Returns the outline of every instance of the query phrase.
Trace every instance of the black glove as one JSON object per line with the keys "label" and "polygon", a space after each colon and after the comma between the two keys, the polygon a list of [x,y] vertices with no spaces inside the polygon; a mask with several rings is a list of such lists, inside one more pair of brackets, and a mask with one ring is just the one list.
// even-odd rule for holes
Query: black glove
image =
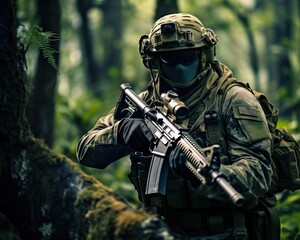
{"label": "black glove", "polygon": [[176,174],[185,179],[190,181],[192,185],[194,188],[198,187],[200,183],[199,181],[190,171],[185,165],[185,164],[187,160],[184,154],[181,149],[177,148],[176,148],[170,152],[169,161],[170,166],[175,172]]}
{"label": "black glove", "polygon": [[133,149],[137,151],[144,152],[148,152],[150,143],[154,140],[154,137],[151,131],[147,126],[144,121],[145,120],[134,118],[125,118],[120,121],[118,129],[118,143],[128,145]]}

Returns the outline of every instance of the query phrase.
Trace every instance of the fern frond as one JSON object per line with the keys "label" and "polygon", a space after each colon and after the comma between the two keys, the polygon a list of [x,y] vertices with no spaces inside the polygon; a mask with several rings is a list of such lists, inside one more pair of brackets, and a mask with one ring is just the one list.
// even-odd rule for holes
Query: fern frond
{"label": "fern frond", "polygon": [[49,32],[43,32],[42,28],[36,25],[34,26],[28,30],[24,27],[21,30],[19,36],[20,41],[21,41],[27,49],[30,45],[34,45],[41,49],[43,55],[47,60],[50,65],[56,70],[58,70],[58,67],[55,61],[54,54],[58,52],[54,50],[51,45],[51,42],[60,40],[59,39],[59,35],[55,33]]}

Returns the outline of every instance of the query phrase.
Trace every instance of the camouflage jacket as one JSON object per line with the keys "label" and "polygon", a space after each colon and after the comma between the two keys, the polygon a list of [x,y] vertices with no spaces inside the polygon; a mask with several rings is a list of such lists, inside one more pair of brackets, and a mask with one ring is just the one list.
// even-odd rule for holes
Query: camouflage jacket
{"label": "camouflage jacket", "polygon": [[[259,103],[250,91],[240,86],[234,86],[228,90],[221,108],[221,117],[225,136],[227,161],[221,164],[220,170],[228,176],[233,186],[249,200],[256,199],[264,195],[270,188],[273,171],[271,165],[271,148],[272,142],[271,137],[264,113]],[[126,146],[118,144],[117,140],[118,128],[119,122],[115,120],[113,114],[114,108],[108,115],[101,117],[93,128],[80,139],[77,149],[77,157],[81,164],[92,167],[103,169],[113,162],[131,153],[133,150]],[[224,200],[224,195],[213,185],[200,185],[199,189],[192,189],[194,196],[202,197],[218,200]],[[212,91],[205,99],[197,104],[197,110],[192,113],[198,115],[204,111],[205,101],[210,98],[213,93]],[[147,102],[151,101],[152,94],[151,90],[146,90],[139,95]],[[205,132],[205,124],[201,121],[193,131],[196,135],[199,132]],[[191,118],[197,119],[197,117],[192,115]]]}

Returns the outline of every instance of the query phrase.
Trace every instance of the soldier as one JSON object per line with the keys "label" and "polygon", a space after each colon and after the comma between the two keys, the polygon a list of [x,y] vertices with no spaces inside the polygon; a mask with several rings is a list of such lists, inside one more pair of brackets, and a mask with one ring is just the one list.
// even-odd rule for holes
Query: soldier
{"label": "soldier", "polygon": [[[161,216],[180,239],[279,239],[279,219],[276,210],[276,197],[270,193],[273,170],[271,162],[271,150],[272,140],[264,113],[259,103],[250,91],[241,86],[228,84],[232,78],[232,71],[226,66],[215,59],[217,38],[213,30],[204,27],[201,21],[193,15],[182,13],[165,15],[155,22],[149,34],[142,36],[139,42],[139,48],[143,63],[151,72],[152,78],[146,90],[140,94],[144,101],[152,106],[160,102],[160,94],[172,90],[176,92],[189,109],[189,116],[183,123],[188,128],[191,135],[204,147],[214,144],[220,144],[222,150],[220,160],[220,171],[226,175],[233,187],[245,197],[247,203],[241,208],[233,207],[215,185],[211,184],[204,185],[197,182],[184,167],[185,158],[181,151],[177,149],[172,150],[168,159],[170,168],[168,175],[166,196],[145,196],[145,189],[151,156],[149,145],[154,137],[142,118],[125,118],[118,121],[113,118],[114,109],[106,116],[100,118],[94,127],[80,139],[77,149],[77,157],[81,164],[92,167],[103,169],[116,160],[130,154],[132,163],[130,178],[138,192],[139,198],[146,206],[154,208],[157,214]],[[217,109],[214,120],[207,116],[211,109]]]}

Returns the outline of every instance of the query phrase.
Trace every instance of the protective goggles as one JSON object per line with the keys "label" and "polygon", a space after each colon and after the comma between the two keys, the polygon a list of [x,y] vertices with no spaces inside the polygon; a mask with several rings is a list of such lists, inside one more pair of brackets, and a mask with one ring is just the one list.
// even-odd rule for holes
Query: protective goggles
{"label": "protective goggles", "polygon": [[159,57],[162,62],[170,66],[175,66],[179,63],[186,66],[191,64],[192,63],[197,59],[199,52],[194,49],[190,49],[192,50],[183,50],[179,51],[167,52],[160,53]]}

